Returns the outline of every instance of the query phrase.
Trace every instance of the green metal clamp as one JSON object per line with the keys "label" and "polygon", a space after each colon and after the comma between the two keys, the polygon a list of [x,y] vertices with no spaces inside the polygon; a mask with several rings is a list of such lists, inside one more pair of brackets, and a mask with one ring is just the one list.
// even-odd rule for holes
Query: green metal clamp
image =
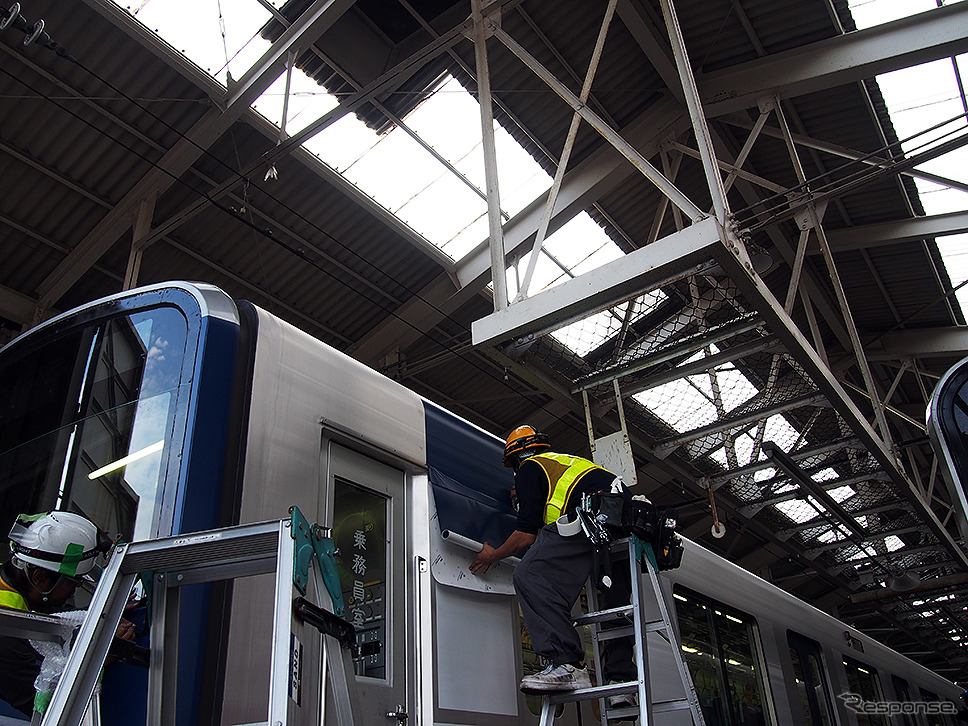
{"label": "green metal clamp", "polygon": [[332,539],[323,536],[321,527],[317,524],[310,525],[298,507],[292,507],[290,532],[295,544],[293,575],[293,582],[302,595],[306,595],[310,561],[315,560],[322,576],[323,582],[331,598],[334,613],[342,618],[345,612],[336,559],[338,552]]}

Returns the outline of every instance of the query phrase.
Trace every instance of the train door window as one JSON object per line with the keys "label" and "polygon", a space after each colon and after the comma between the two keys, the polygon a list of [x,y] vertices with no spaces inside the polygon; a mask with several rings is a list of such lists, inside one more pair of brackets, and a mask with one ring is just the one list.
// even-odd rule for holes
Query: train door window
{"label": "train door window", "polygon": [[[909,704],[913,703],[910,687],[906,680],[896,675],[892,675],[891,679],[894,690],[896,700],[903,704]],[[905,726],[919,726],[913,714],[913,713],[902,712],[900,715],[901,723]]]}
{"label": "train door window", "polygon": [[360,658],[355,665],[357,675],[382,679],[386,677],[387,572],[386,549],[389,544],[387,526],[387,499],[379,494],[358,487],[348,481],[336,478],[334,490],[334,541],[339,552],[338,559],[341,584],[346,616],[356,629]]}
{"label": "train door window", "polygon": [[165,464],[171,452],[177,410],[187,405],[192,368],[187,359],[188,322],[182,312],[172,307],[160,307],[100,320],[4,359],[0,377],[0,399],[6,402],[2,418],[0,458],[0,527],[5,531],[17,513],[67,509],[82,513],[110,534],[138,539],[153,536],[167,473]]}
{"label": "train door window", "polygon": [[[885,701],[877,673],[873,668],[851,658],[845,656],[843,660],[850,694],[866,703],[880,703]],[[885,715],[864,713],[859,711],[855,712],[859,726],[888,726],[888,720]]]}
{"label": "train door window", "polygon": [[821,658],[819,645],[815,642],[788,630],[788,641],[795,679],[797,699],[790,704],[795,713],[802,713],[802,724],[809,726],[834,726],[828,686]]}
{"label": "train door window", "polygon": [[710,726],[765,726],[771,722],[762,661],[759,650],[755,622],[750,616],[727,608],[719,603],[687,590],[676,588],[675,596],[682,649],[697,691],[706,724]]}

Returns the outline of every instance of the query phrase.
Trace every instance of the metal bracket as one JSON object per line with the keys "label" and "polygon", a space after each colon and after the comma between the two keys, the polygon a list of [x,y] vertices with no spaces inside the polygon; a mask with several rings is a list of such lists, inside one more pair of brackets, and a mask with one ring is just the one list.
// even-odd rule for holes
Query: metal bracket
{"label": "metal bracket", "polygon": [[338,552],[332,539],[323,535],[323,529],[317,524],[310,525],[297,506],[291,508],[291,520],[290,533],[295,543],[293,571],[293,583],[302,595],[306,595],[310,560],[315,559],[325,586],[330,596],[335,614],[341,618],[344,614],[344,606],[336,560]]}

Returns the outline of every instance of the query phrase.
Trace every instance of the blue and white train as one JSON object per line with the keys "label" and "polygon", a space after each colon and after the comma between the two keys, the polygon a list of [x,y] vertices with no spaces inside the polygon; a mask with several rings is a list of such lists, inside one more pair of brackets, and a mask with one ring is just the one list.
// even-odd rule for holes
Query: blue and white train
{"label": "blue and white train", "polygon": [[[146,287],[103,299],[60,315],[9,343],[0,353],[0,527],[5,533],[18,513],[70,508],[87,516],[107,532],[135,540],[286,517],[291,505],[332,531],[339,550],[347,616],[369,646],[355,668],[364,725],[393,724],[387,714],[406,712],[408,724],[494,726],[537,722],[536,705],[517,691],[524,670],[536,667],[510,585],[510,564],[500,564],[481,579],[466,570],[474,555],[440,535],[446,530],[475,541],[502,542],[515,520],[507,498],[511,473],[501,465],[503,442],[268,313],[208,285],[177,282]],[[954,724],[948,711],[960,692],[952,683],[688,541],[681,568],[663,574],[663,586],[709,726],[865,726]],[[181,600],[177,724],[265,722],[272,583],[253,577],[225,586],[198,586]],[[102,705],[105,724],[140,723],[136,692],[144,673],[122,664],[107,669]],[[599,718],[597,701],[566,709],[561,722],[588,724]],[[895,717],[860,712],[858,703],[923,704]],[[651,688],[660,699],[671,669],[653,668]]]}

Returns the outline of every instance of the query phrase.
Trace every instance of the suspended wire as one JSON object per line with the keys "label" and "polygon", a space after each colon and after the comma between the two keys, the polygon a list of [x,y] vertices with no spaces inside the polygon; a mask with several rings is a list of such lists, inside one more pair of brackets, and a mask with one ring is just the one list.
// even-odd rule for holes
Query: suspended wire
{"label": "suspended wire", "polygon": [[222,9],[221,0],[217,0],[218,18],[219,29],[222,41],[225,64],[222,68],[227,68],[230,62],[227,44],[225,18]]}

